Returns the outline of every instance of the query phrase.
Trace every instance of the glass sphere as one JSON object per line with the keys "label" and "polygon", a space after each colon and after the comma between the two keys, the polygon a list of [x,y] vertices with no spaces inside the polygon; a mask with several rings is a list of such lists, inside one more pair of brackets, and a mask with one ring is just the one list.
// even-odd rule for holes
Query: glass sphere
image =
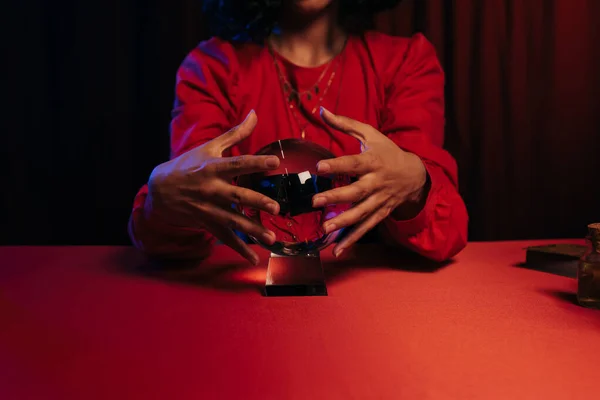
{"label": "glass sphere", "polygon": [[259,150],[256,155],[275,155],[281,160],[278,169],[266,172],[240,176],[237,180],[238,185],[260,193],[278,202],[280,206],[280,212],[276,216],[255,208],[244,206],[239,207],[242,213],[275,233],[277,239],[273,245],[268,245],[251,236],[252,240],[275,254],[289,256],[301,256],[314,255],[335,241],[341,230],[326,234],[323,228],[324,222],[335,217],[350,208],[351,204],[340,204],[330,205],[320,208],[313,208],[312,199],[315,194],[350,184],[350,177],[336,174],[327,176],[316,174],[317,162],[335,157],[326,149],[314,143],[296,139],[287,139],[274,142]]}

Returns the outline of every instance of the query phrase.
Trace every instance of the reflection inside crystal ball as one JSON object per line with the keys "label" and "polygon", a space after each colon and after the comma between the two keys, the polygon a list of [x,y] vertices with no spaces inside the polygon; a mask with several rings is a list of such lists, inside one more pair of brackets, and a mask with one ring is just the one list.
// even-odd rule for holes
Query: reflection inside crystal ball
{"label": "reflection inside crystal ball", "polygon": [[328,150],[314,143],[296,139],[287,139],[274,142],[259,150],[255,155],[275,155],[280,159],[280,165],[278,169],[267,172],[240,176],[237,180],[238,185],[258,192],[278,202],[281,210],[277,216],[246,206],[240,206],[240,212],[259,223],[276,234],[276,242],[272,245],[268,245],[251,236],[252,240],[275,254],[291,256],[302,256],[315,255],[334,241],[341,231],[325,234],[323,227],[324,222],[340,214],[350,208],[350,204],[336,204],[314,209],[311,201],[315,194],[350,184],[349,176],[337,175],[324,176],[315,174],[318,161],[335,157]]}

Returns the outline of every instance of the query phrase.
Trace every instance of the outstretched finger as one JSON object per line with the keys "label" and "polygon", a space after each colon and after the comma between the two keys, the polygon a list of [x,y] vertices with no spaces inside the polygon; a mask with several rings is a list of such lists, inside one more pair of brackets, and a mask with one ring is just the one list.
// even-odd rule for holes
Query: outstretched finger
{"label": "outstretched finger", "polygon": [[258,264],[260,260],[256,252],[253,251],[250,246],[246,243],[230,229],[224,226],[217,224],[213,224],[208,227],[213,235],[224,244],[231,248],[254,265]]}
{"label": "outstretched finger", "polygon": [[241,156],[214,159],[207,167],[212,169],[217,173],[224,177],[231,178],[243,175],[273,170],[279,167],[280,162],[278,156],[260,156],[245,155]]}
{"label": "outstretched finger", "polygon": [[387,199],[379,193],[370,196],[350,209],[325,222],[324,227],[327,234],[341,229],[356,225],[364,221],[369,219],[370,215],[383,208]]}
{"label": "outstretched finger", "polygon": [[337,115],[332,113],[323,107],[321,107],[321,116],[326,123],[333,128],[346,133],[356,138],[363,144],[370,139],[373,139],[377,135],[382,135],[376,129],[369,125],[344,116]]}
{"label": "outstretched finger", "polygon": [[203,205],[201,211],[212,221],[231,230],[236,231],[236,230],[245,234],[256,238],[266,244],[271,245],[275,242],[276,238],[275,234],[260,224],[241,214],[233,210],[210,205]]}
{"label": "outstretched finger", "polygon": [[372,189],[369,188],[367,183],[363,180],[360,180],[352,184],[332,189],[318,194],[313,197],[313,207],[318,208],[333,204],[357,203],[368,197],[372,193]]}
{"label": "outstretched finger", "polygon": [[255,111],[251,110],[242,123],[229,130],[229,131],[213,139],[212,144],[216,146],[217,151],[221,153],[229,148],[245,139],[251,134],[257,123],[257,117]]}
{"label": "outstretched finger", "polygon": [[379,159],[371,152],[368,151],[357,155],[348,155],[320,161],[317,166],[317,173],[322,174],[338,174],[363,175],[373,171],[379,166]]}
{"label": "outstretched finger", "polygon": [[378,209],[353,228],[351,232],[336,245],[333,250],[335,257],[339,257],[342,253],[352,246],[369,231],[374,228],[389,215],[389,211],[384,207]]}
{"label": "outstretched finger", "polygon": [[215,184],[214,196],[215,200],[221,204],[226,205],[236,204],[245,207],[249,207],[264,211],[273,215],[277,215],[279,213],[280,207],[278,203],[270,198],[258,192],[243,187],[237,186],[222,181]]}

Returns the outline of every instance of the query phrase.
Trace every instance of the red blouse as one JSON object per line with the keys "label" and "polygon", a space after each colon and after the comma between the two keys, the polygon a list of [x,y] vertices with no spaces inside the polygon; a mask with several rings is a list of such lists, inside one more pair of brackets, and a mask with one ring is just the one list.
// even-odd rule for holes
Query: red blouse
{"label": "red blouse", "polygon": [[[372,125],[392,139],[400,148],[418,155],[426,166],[431,184],[425,207],[414,219],[401,221],[389,216],[380,227],[386,240],[403,246],[434,260],[445,260],[455,255],[466,246],[468,215],[463,201],[457,190],[457,165],[451,155],[441,148],[444,135],[444,76],[433,46],[420,34],[407,38],[394,37],[378,33],[370,32],[361,37],[350,37],[342,52],[329,64],[314,68],[300,67],[269,51],[267,47],[254,44],[234,44],[214,38],[200,43],[186,58],[177,73],[176,97],[171,126],[171,153],[175,157],[218,136],[241,122],[253,108],[259,121],[251,136],[231,149],[228,155],[250,154],[278,139],[303,137],[329,149],[336,156],[360,153],[360,145],[355,139],[324,124],[319,116],[318,105],[323,106],[333,112]],[[145,185],[136,196],[129,226],[130,235],[135,245],[150,254],[175,257],[202,256],[208,253],[215,240],[210,233],[200,228],[169,226],[153,208]],[[319,94],[303,97],[303,107],[308,113],[298,113],[298,107],[291,107],[276,66],[280,67],[281,75],[301,90],[313,86],[323,75]]]}

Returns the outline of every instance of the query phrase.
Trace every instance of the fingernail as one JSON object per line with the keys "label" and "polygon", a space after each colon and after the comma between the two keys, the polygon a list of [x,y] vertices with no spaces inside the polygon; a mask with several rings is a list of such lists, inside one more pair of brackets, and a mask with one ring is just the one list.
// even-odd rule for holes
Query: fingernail
{"label": "fingernail", "polygon": [[329,171],[330,169],[330,165],[327,163],[323,162],[319,162],[317,166],[317,172],[321,173],[325,173]]}
{"label": "fingernail", "polygon": [[324,228],[325,229],[325,233],[328,234],[336,230],[336,225],[332,223],[330,224],[326,224]]}
{"label": "fingernail", "polygon": [[336,248],[333,253],[336,258],[339,258],[344,250],[343,248]]}
{"label": "fingernail", "polygon": [[253,108],[247,115],[245,119],[244,118],[244,123],[254,112],[255,114],[255,110]]}
{"label": "fingernail", "polygon": [[277,204],[275,203],[270,203],[270,202],[266,204],[267,209],[268,209],[271,214],[277,214]]}
{"label": "fingernail", "polygon": [[321,106],[320,109],[320,114],[322,118],[326,113],[331,115],[331,111],[330,113],[325,107]]}
{"label": "fingernail", "polygon": [[315,197],[317,198],[313,198],[313,207],[316,208],[325,206],[326,202],[326,199],[323,197]]}
{"label": "fingernail", "polygon": [[262,234],[263,240],[269,244],[270,244],[275,241],[276,238],[274,233],[270,232],[266,232]]}
{"label": "fingernail", "polygon": [[260,260],[258,256],[259,255],[253,255],[252,257],[251,255],[251,260],[250,260],[253,265],[256,266],[259,264]]}
{"label": "fingernail", "polygon": [[266,166],[269,168],[274,168],[278,166],[279,164],[279,159],[276,157],[269,157],[266,161]]}

